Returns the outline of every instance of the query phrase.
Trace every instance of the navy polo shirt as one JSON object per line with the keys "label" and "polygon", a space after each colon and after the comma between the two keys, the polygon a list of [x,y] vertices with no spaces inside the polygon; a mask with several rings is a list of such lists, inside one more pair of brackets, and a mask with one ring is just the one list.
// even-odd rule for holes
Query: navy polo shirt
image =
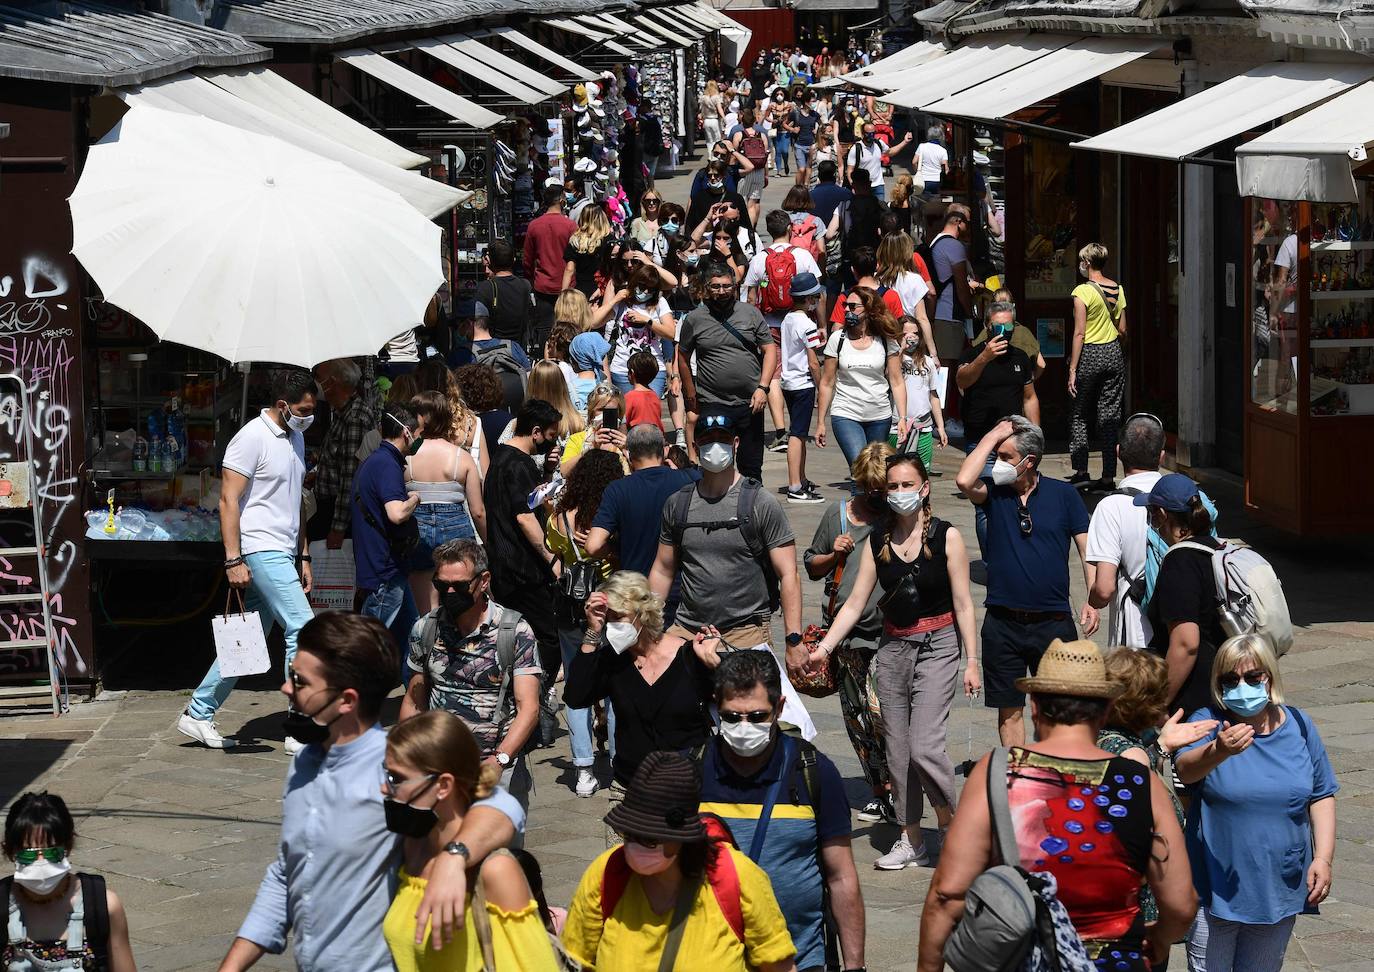
{"label": "navy polo shirt", "polygon": [[404,475],[404,458],[396,447],[384,440],[379,447],[359,465],[353,480],[352,531],[356,581],[360,589],[377,590],[384,582],[403,575],[403,566],[394,561],[387,536],[368,522],[359,506],[359,500],[384,530],[391,525],[385,510],[386,502],[408,500]]}
{"label": "navy polo shirt", "polygon": [[[818,751],[816,768],[818,804],[813,805],[797,755],[801,743],[794,739],[779,740],[768,763],[752,777],[738,776],[719,751],[724,743],[714,736],[705,749],[702,768],[703,784],[699,810],[717,815],[729,826],[742,853],[748,854],[769,788],[785,773],[757,863],[767,873],[797,951],[797,968],[819,968],[825,965],[822,906],[824,876],[819,857],[819,843],[841,836],[851,836],[850,811],[841,775],[830,760]],[[790,763],[784,766],[785,748],[791,755]]]}
{"label": "navy polo shirt", "polygon": [[1070,599],[1069,558],[1075,535],[1087,534],[1089,522],[1088,512],[1078,491],[1068,483],[1042,475],[1027,501],[1032,528],[1030,537],[1023,536],[1020,527],[1019,500],[1014,487],[998,487],[988,478],[982,479],[988,489],[988,498],[984,505],[988,519],[985,553],[988,575],[986,605],[1026,611],[1071,613]]}

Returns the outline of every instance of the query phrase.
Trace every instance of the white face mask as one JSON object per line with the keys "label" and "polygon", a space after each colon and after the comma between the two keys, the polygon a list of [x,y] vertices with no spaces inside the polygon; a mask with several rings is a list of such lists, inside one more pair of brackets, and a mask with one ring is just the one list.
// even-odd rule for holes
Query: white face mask
{"label": "white face mask", "polygon": [[887,503],[892,510],[901,515],[911,514],[917,510],[925,498],[922,492],[888,492],[887,497]]}
{"label": "white face mask", "polygon": [[1019,475],[1021,463],[1013,464],[999,458],[994,463],[991,473],[991,478],[996,486],[1007,486],[1013,483]]}
{"label": "white face mask", "polygon": [[302,433],[309,429],[314,419],[314,415],[300,416],[291,411],[288,405],[283,414],[288,427],[293,430]]}
{"label": "white face mask", "polygon": [[743,757],[750,757],[760,754],[769,744],[772,737],[773,722],[755,724],[744,721],[732,724],[721,721],[720,734],[728,746],[737,754]]}
{"label": "white face mask", "polygon": [[639,637],[639,629],[633,623],[625,621],[611,621],[606,626],[606,639],[616,654],[620,654],[636,643]]}
{"label": "white face mask", "polygon": [[14,881],[33,895],[41,897],[52,893],[71,872],[70,858],[65,856],[60,863],[52,863],[41,857],[32,864],[25,866],[16,866]]}
{"label": "white face mask", "polygon": [[730,467],[734,461],[734,444],[719,442],[714,442],[702,447],[700,454],[700,461],[703,468],[711,473],[719,473]]}

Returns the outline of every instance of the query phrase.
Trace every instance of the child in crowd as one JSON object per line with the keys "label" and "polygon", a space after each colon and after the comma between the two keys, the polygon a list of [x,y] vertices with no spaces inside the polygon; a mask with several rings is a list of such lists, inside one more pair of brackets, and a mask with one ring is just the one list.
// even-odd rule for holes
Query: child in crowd
{"label": "child in crowd", "polygon": [[790,503],[819,503],[825,501],[807,479],[805,473],[806,446],[810,435],[810,426],[820,374],[817,350],[824,346],[826,334],[820,323],[820,298],[823,288],[815,275],[807,271],[794,274],[791,283],[793,309],[784,316],[780,328],[781,364],[781,388],[789,413],[788,445],[787,454],[789,481],[787,497]]}
{"label": "child in crowd", "polygon": [[659,366],[653,355],[646,351],[638,351],[631,355],[627,363],[628,371],[635,387],[625,395],[626,409],[626,425],[628,429],[640,424],[652,424],[662,429],[662,400],[650,387],[658,375]]}
{"label": "child in crowd", "polygon": [[902,368],[906,386],[908,433],[906,442],[899,444],[896,440],[895,424],[890,443],[903,452],[917,451],[927,470],[931,468],[934,441],[937,435],[942,448],[947,445],[947,441],[938,389],[939,363],[932,350],[926,346],[918,320],[908,315],[900,318],[903,330],[902,347]]}

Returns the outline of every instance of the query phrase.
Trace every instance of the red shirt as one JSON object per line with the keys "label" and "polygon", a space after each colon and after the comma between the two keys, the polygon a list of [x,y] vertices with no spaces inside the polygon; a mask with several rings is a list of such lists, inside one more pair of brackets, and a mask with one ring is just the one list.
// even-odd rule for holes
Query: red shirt
{"label": "red shirt", "polygon": [[928,268],[920,253],[913,253],[913,266],[915,270],[923,279],[929,290],[933,293],[935,292],[935,286],[933,282]]}
{"label": "red shirt", "polygon": [[[900,297],[894,289],[888,288],[881,296],[884,302],[893,316],[900,319],[905,313]],[[849,294],[845,294],[835,301],[830,320],[834,324],[843,324],[846,311],[845,303]]]}
{"label": "red shirt", "polygon": [[558,295],[562,290],[562,282],[565,263],[564,252],[570,238],[576,230],[576,224],[563,214],[547,212],[530,222],[526,234],[523,253],[525,274],[531,281],[534,291],[547,295]]}
{"label": "red shirt", "polygon": [[662,400],[650,389],[635,389],[625,394],[626,408],[625,424],[627,429],[642,424],[653,424],[662,430]]}

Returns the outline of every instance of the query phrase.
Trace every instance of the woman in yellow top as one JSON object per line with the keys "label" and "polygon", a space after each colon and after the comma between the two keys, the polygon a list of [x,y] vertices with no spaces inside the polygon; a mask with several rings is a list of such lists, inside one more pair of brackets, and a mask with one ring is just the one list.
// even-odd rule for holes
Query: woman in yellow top
{"label": "woman in yellow top", "polygon": [[[610,558],[595,560],[589,558],[578,537],[584,542],[607,486],[625,475],[620,459],[612,452],[596,449],[581,457],[559,496],[557,506],[546,525],[545,544],[561,560],[564,576],[581,560],[593,563],[600,581],[605,581],[615,568]],[[578,797],[590,798],[599,787],[595,773],[594,706],[581,708],[566,708],[576,779],[573,790]],[[558,635],[565,672],[579,651],[586,623],[584,603],[576,603],[560,591],[557,596],[556,613]],[[614,716],[608,701],[606,711],[610,756],[614,759]]]}
{"label": "woman in yellow top", "polygon": [[622,836],[625,843],[598,856],[585,872],[572,901],[563,933],[563,944],[573,958],[597,972],[633,972],[683,970],[791,972],[795,970],[795,950],[766,873],[733,846],[709,838],[699,812],[700,777],[694,762],[675,752],[648,753],[636,771],[623,801],[607,814],[605,822]]}
{"label": "woman in yellow top", "polygon": [[1087,280],[1072,291],[1074,322],[1068,374],[1068,390],[1072,399],[1070,423],[1070,449],[1073,474],[1068,481],[1077,486],[1091,481],[1088,471],[1088,414],[1095,409],[1098,434],[1102,444],[1102,476],[1095,486],[1109,492],[1115,488],[1117,438],[1125,386],[1125,361],[1123,343],[1127,333],[1126,312],[1127,302],[1124,287],[1104,274],[1108,256],[1108,249],[1100,243],[1090,243],[1079,250],[1079,272]]}
{"label": "woman in yellow top", "polygon": [[[552,972],[558,968],[552,946],[522,868],[513,856],[499,850],[481,863],[479,875],[469,875],[470,892],[461,930],[440,952],[429,948],[430,930],[426,929],[422,945],[415,945],[415,917],[434,861],[457,836],[471,802],[489,794],[501,772],[494,760],[483,764],[473,735],[457,716],[442,710],[430,710],[399,724],[388,733],[383,790],[388,828],[406,836],[397,892],[383,923],[383,932],[398,972],[455,972],[488,969]],[[480,890],[486,898],[485,909],[479,909],[474,897]]]}
{"label": "woman in yellow top", "polygon": [[[626,404],[623,396],[612,384],[603,382],[598,384],[587,396],[586,425],[584,429],[569,436],[561,454],[561,473],[566,478],[570,477],[579,460],[585,453],[599,448],[615,452],[622,456],[622,466],[628,475],[628,463],[623,459],[625,438],[624,420],[626,412]],[[615,407],[617,412],[616,429],[604,427],[604,411]]]}

